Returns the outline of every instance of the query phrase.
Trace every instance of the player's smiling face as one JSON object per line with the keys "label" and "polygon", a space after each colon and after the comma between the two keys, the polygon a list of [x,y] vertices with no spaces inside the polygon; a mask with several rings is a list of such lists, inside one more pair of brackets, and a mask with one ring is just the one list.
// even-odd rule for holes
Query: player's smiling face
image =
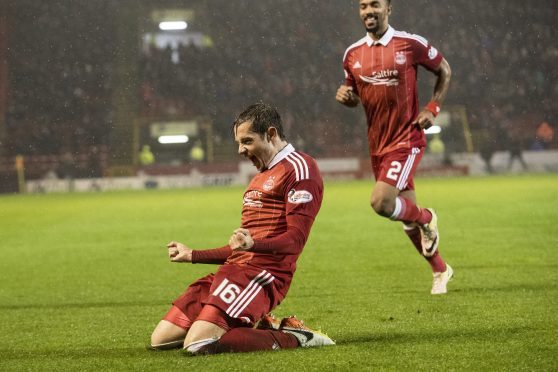
{"label": "player's smiling face", "polygon": [[276,152],[275,148],[269,139],[268,135],[261,136],[260,134],[251,131],[251,122],[244,122],[236,127],[235,136],[235,140],[239,146],[238,151],[239,154],[249,159],[259,171],[263,171],[271,161]]}
{"label": "player's smiling face", "polygon": [[359,0],[359,12],[361,20],[362,20],[366,30],[373,35],[382,35],[387,30],[388,24],[388,19],[391,12],[391,5],[389,5],[387,0]]}

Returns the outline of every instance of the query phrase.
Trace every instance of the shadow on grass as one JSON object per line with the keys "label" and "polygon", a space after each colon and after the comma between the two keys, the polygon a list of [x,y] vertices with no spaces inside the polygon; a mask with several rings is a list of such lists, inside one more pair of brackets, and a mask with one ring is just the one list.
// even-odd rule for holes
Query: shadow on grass
{"label": "shadow on grass", "polygon": [[500,293],[511,292],[519,292],[517,293],[528,291],[534,292],[538,291],[542,291],[546,292],[550,289],[558,289],[558,284],[547,283],[533,284],[522,283],[524,284],[509,283],[511,284],[505,286],[491,287],[465,287],[453,289],[449,288],[449,292],[470,293],[477,293],[488,294],[494,292]]}
{"label": "shadow on grass", "polygon": [[338,346],[345,345],[365,343],[393,344],[422,343],[431,341],[438,342],[441,340],[464,339],[469,341],[474,340],[479,340],[504,339],[508,337],[516,336],[521,333],[530,332],[536,328],[525,326],[520,327],[500,328],[496,330],[493,328],[455,331],[445,331],[425,333],[426,332],[414,333],[406,333],[396,332],[384,334],[375,334],[372,332],[356,334],[335,341]]}
{"label": "shadow on grass", "polygon": [[[404,333],[397,332],[382,334],[375,334],[371,332],[356,334],[335,341],[338,346],[354,346],[359,347],[366,343],[385,344],[396,344],[400,345],[453,340],[465,339],[469,342],[473,340],[482,340],[505,339],[509,337],[517,337],[520,333],[531,332],[534,328],[525,326],[526,327],[513,327],[496,329],[492,328],[469,330],[463,330],[458,332],[452,331]],[[149,349],[147,345],[143,347],[95,348],[55,349],[14,350],[10,349],[0,349],[1,360],[8,363],[19,360],[70,359],[84,359],[97,358],[110,359],[133,358],[140,360],[147,357],[151,359],[156,358],[166,359],[170,357],[174,358],[178,356],[191,357],[181,349],[171,350],[162,352]],[[240,355],[247,355],[253,353],[243,353]],[[196,357],[196,359],[205,358],[203,357]],[[282,352],[290,352],[289,349]]]}
{"label": "shadow on grass", "polygon": [[[245,357],[250,359],[250,356],[258,355],[264,355],[270,353],[277,355],[280,353],[292,353],[294,349],[256,351],[247,353],[225,353],[214,355],[202,355],[194,356],[185,351],[180,348],[163,351],[152,350],[147,344],[143,347],[97,348],[53,349],[20,350],[0,349],[0,362],[9,363],[16,363],[20,360],[32,361],[51,360],[72,360],[101,358],[105,360],[112,359],[118,360],[128,358],[139,360],[138,361],[147,359],[165,360],[179,357],[192,358],[192,361],[201,362],[205,359],[227,358],[227,356],[232,354],[240,358]],[[303,348],[298,348],[297,350],[309,352],[311,350]],[[314,352],[323,348],[312,348]]]}
{"label": "shadow on grass", "polygon": [[116,308],[125,307],[148,306],[159,306],[166,305],[170,306],[170,303],[157,301],[130,301],[126,302],[107,302],[89,303],[85,302],[81,303],[69,303],[47,304],[12,304],[0,305],[0,310],[11,310],[34,309],[75,309],[98,308]]}
{"label": "shadow on grass", "polygon": [[[546,292],[550,289],[558,289],[558,282],[542,281],[538,283],[523,283],[511,282],[507,284],[492,287],[488,285],[480,287],[474,286],[467,286],[473,283],[461,281],[459,277],[448,284],[448,294],[441,296],[431,296],[427,287],[423,288],[405,288],[373,289],[363,290],[359,288],[348,288],[342,292],[347,295],[352,294],[371,298],[376,295],[381,294],[396,295],[421,294],[430,298],[437,298],[442,299],[452,295],[452,293],[477,293],[488,294],[493,292],[498,293],[534,291],[542,291]],[[310,293],[297,293],[289,298],[314,298],[335,297],[338,292],[314,292]]]}
{"label": "shadow on grass", "polygon": [[163,358],[170,353],[183,353],[180,349],[163,352],[150,350],[146,347],[105,348],[99,348],[53,349],[17,350],[0,349],[0,353],[3,361],[9,360],[52,359],[65,359],[96,358],[101,357],[105,359],[129,357],[138,358],[144,358],[148,355],[155,358],[159,357]]}

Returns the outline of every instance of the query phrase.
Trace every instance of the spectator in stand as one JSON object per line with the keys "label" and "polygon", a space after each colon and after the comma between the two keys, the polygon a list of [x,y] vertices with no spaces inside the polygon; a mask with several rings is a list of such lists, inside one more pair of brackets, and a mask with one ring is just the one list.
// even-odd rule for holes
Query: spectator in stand
{"label": "spectator in stand", "polygon": [[[320,4],[320,21],[305,18],[314,11],[315,3],[286,0],[273,3],[275,27],[271,28],[259,20],[269,18],[270,2],[218,1],[216,8],[241,22],[223,22],[214,8],[201,11],[206,27],[200,31],[213,39],[213,44],[194,45],[183,43],[174,54],[165,48],[147,47],[137,62],[138,83],[138,101],[141,115],[155,117],[170,114],[182,117],[207,116],[215,125],[214,132],[224,139],[228,134],[227,115],[247,102],[271,97],[285,113],[291,112],[293,125],[305,146],[313,146],[315,131],[328,138],[328,145],[319,147],[320,156],[358,156],[366,146],[360,142],[357,121],[360,115],[331,104],[329,93],[338,86],[340,69],[338,65],[348,42],[360,34],[360,29],[350,22],[342,22],[355,12],[351,3],[337,1]],[[107,0],[49,1],[19,0],[8,2],[12,12],[8,51],[9,77],[8,107],[6,114],[7,156],[58,154],[71,143],[73,153],[82,152],[91,145],[109,146],[113,106],[115,55],[120,41],[116,38],[120,3]],[[455,71],[451,94],[445,106],[461,105],[466,108],[472,133],[482,129],[482,124],[473,114],[511,103],[514,108],[505,115],[514,119],[530,113],[538,113],[551,124],[558,121],[558,69],[558,47],[554,41],[555,17],[543,1],[524,6],[517,0],[494,0],[489,8],[480,2],[453,0],[450,5],[424,0],[397,0],[398,12],[394,16],[400,26],[428,36],[431,42],[445,52]],[[417,9],[432,16],[420,18],[414,17]],[[536,127],[525,127],[523,135],[535,133]],[[503,17],[508,21],[507,27],[496,27]],[[419,78],[419,91],[430,82]],[[555,142],[544,142],[545,146],[557,146]],[[529,32],[523,32],[525,24],[529,24]]]}
{"label": "spectator in stand", "polygon": [[149,145],[143,145],[139,155],[140,164],[143,166],[147,166],[151,165],[155,162],[155,158],[153,153],[151,150]]}
{"label": "spectator in stand", "polygon": [[536,131],[535,143],[533,145],[533,149],[539,150],[543,150],[549,147],[554,137],[554,132],[551,126],[545,121],[541,123],[538,127]]}
{"label": "spectator in stand", "polygon": [[523,150],[523,142],[521,137],[517,135],[510,135],[508,139],[508,149],[509,153],[508,166],[508,171],[512,170],[513,163],[515,159],[517,159],[525,172],[528,168],[527,164],[525,161],[522,154]]}

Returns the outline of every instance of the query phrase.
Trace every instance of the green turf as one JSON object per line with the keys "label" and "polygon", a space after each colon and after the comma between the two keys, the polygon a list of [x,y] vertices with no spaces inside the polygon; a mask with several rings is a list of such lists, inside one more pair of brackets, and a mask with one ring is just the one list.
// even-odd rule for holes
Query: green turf
{"label": "green turf", "polygon": [[290,292],[283,304],[275,312],[279,315],[296,314],[311,326],[321,328],[337,341],[337,346],[326,348],[188,358],[179,351],[151,352],[145,349],[151,331],[176,295],[191,281],[213,270],[215,266],[168,263],[164,244],[173,239],[185,242],[197,249],[223,245],[239,222],[242,188],[228,188],[62,195],[0,196],[0,370],[95,370],[175,370],[210,371],[229,370],[264,371],[283,370],[558,370],[558,175],[532,175],[519,177],[419,179],[417,185],[422,205],[436,207],[440,218],[442,254],[455,269],[455,277],[446,296],[430,296],[430,270],[404,236],[400,225],[375,216],[368,205],[370,182],[328,183],[323,206],[303,255]]}

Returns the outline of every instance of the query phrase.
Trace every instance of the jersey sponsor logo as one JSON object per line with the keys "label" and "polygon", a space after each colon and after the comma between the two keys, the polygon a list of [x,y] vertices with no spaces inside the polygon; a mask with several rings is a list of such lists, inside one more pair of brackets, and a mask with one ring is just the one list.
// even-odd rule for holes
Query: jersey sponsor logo
{"label": "jersey sponsor logo", "polygon": [[438,53],[437,49],[431,46],[428,52],[428,56],[431,60],[435,58],[438,54]]}
{"label": "jersey sponsor logo", "polygon": [[297,204],[307,203],[313,200],[313,196],[312,195],[309,191],[303,190],[299,190],[291,189],[289,192],[288,196],[288,200],[290,203]]}
{"label": "jersey sponsor logo", "polygon": [[361,68],[362,67],[359,61],[355,61],[357,62],[353,65],[353,69]]}
{"label": "jersey sponsor logo", "polygon": [[380,71],[374,71],[371,76],[367,76],[359,75],[360,79],[365,82],[375,85],[397,86],[399,82],[398,76],[399,74],[398,70],[382,70]]}
{"label": "jersey sponsor logo", "polygon": [[402,65],[406,63],[406,57],[404,53],[405,52],[396,52],[395,57],[395,63]]}
{"label": "jersey sponsor logo", "polygon": [[262,192],[256,190],[252,190],[245,193],[243,200],[243,206],[249,207],[262,208],[264,203],[260,200],[262,195]]}
{"label": "jersey sponsor logo", "polygon": [[268,191],[272,190],[274,186],[274,182],[275,176],[270,176],[265,182],[263,185],[263,189],[266,191]]}

